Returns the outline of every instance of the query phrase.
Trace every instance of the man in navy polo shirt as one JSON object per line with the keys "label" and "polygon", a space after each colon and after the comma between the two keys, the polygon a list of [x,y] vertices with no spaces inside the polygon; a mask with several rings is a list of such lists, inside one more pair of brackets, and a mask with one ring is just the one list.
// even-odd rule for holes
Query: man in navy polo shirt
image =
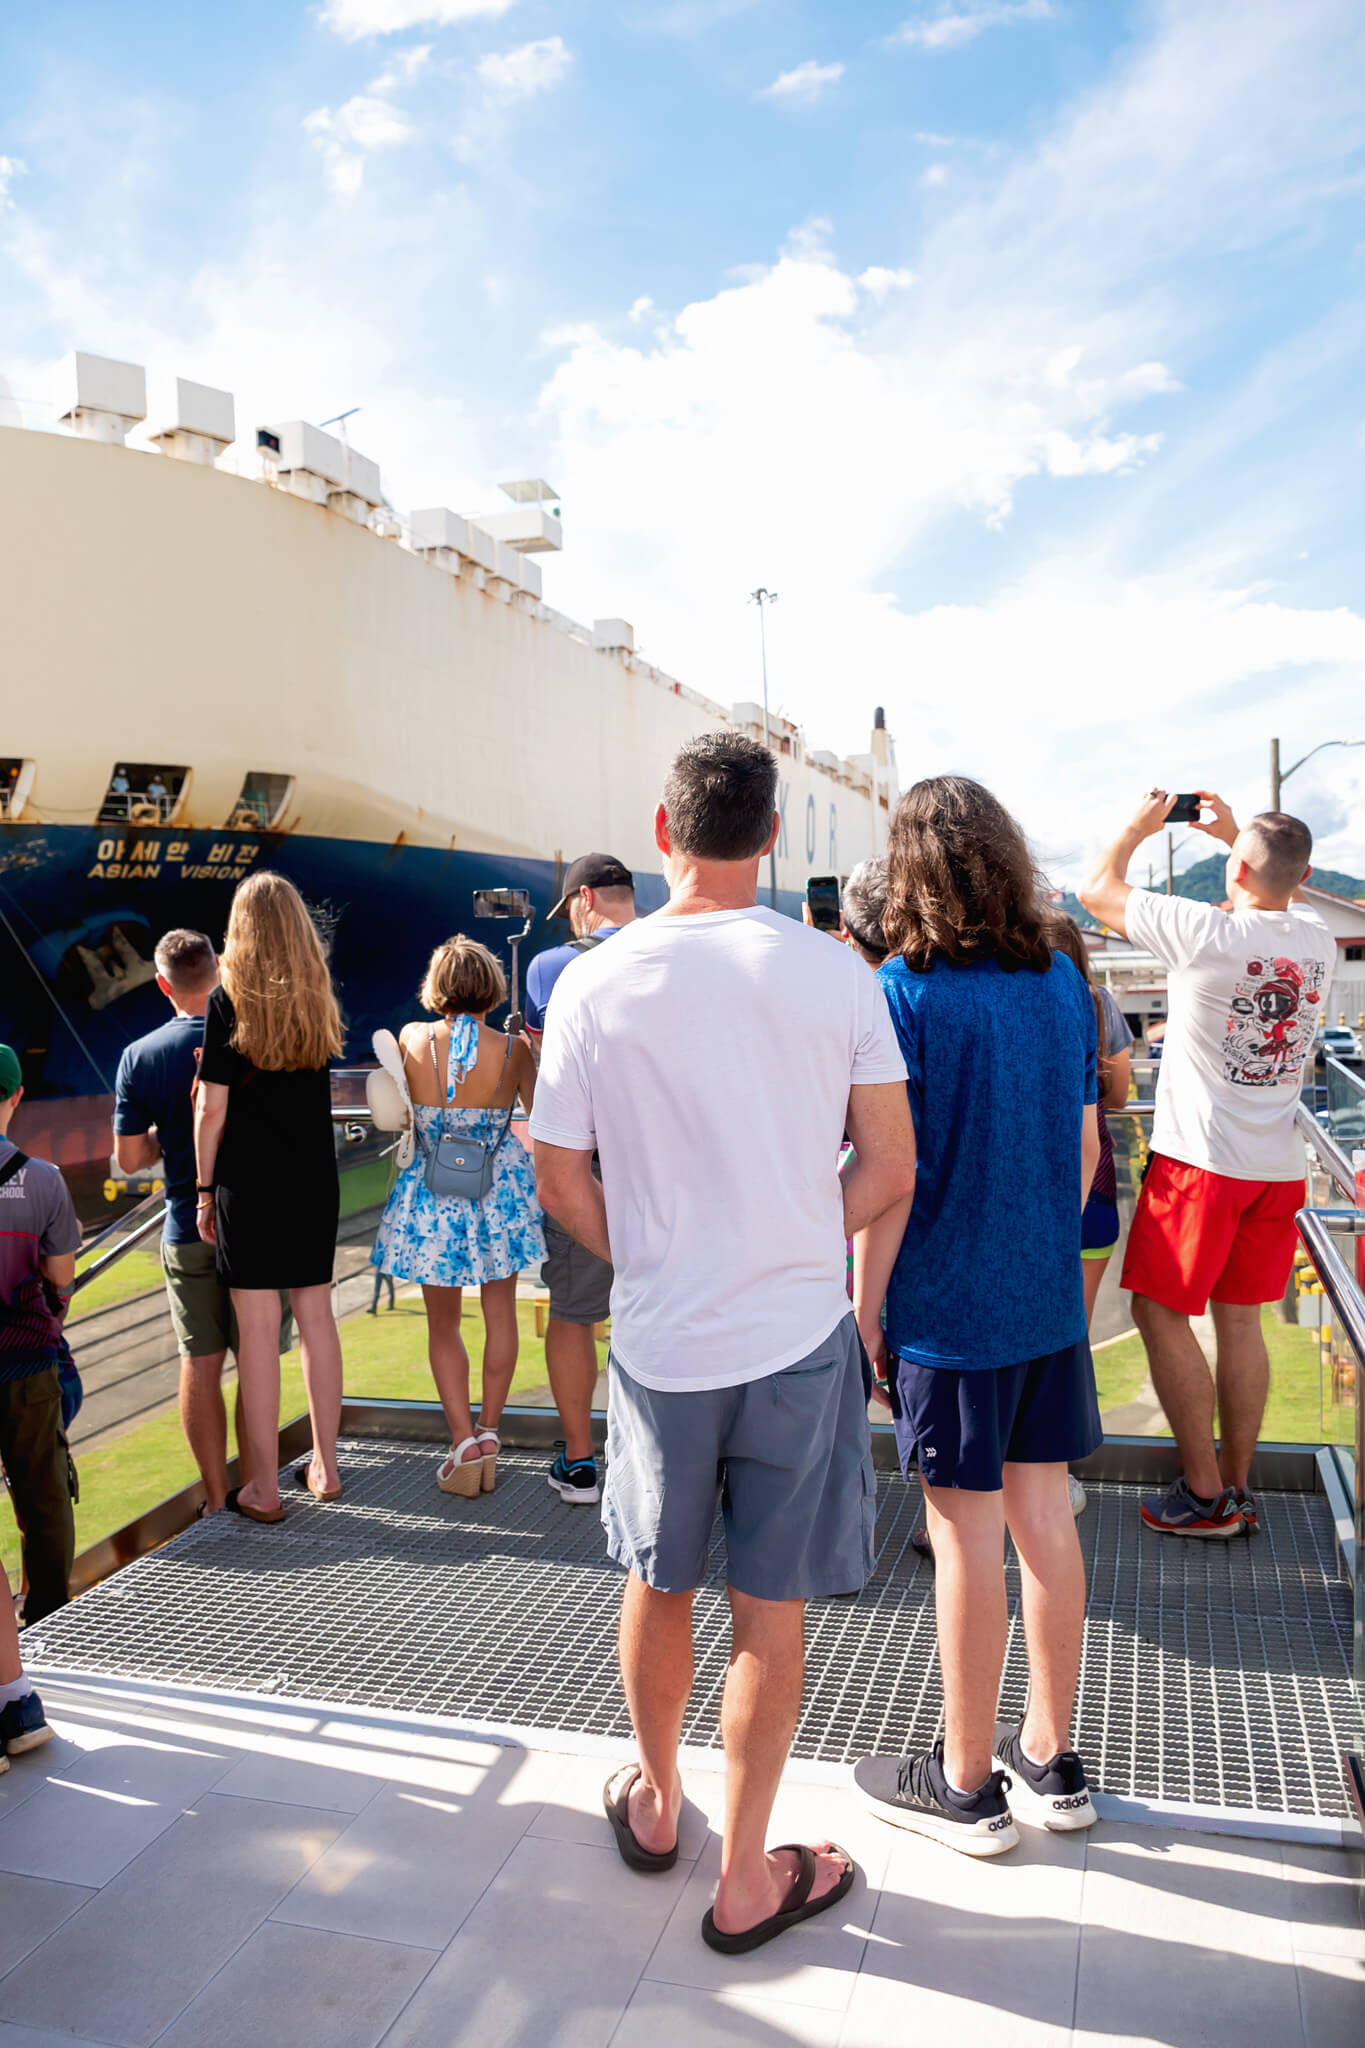
{"label": "man in navy polo shirt", "polygon": [[[591,1424],[592,1401],[599,1371],[593,1328],[609,1316],[613,1268],[573,1239],[548,1213],[544,1220],[547,1254],[541,1277],[551,1292],[546,1342],[547,1371],[565,1434],[548,1476],[548,1484],[568,1502],[594,1504],[600,1495]],[[565,876],[563,893],[550,918],[567,917],[574,936],[570,942],[540,953],[528,967],[525,1003],[526,1027],[539,1047],[551,993],[565,969],[636,918],[633,874],[624,864],[609,854],[589,853],[572,862]]]}

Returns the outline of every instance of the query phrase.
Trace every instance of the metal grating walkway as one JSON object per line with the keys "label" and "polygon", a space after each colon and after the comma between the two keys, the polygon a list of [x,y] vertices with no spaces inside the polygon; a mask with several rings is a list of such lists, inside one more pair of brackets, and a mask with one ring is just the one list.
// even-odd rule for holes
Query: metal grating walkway
{"label": "metal grating walkway", "polygon": [[[25,1634],[28,1665],[625,1738],[630,1733],[613,1661],[619,1575],[606,1558],[597,1513],[564,1505],[545,1486],[546,1457],[504,1452],[496,1493],[471,1503],[440,1495],[433,1482],[440,1447],[362,1439],[342,1445],[345,1501],[325,1508],[290,1486],[288,1524],[267,1530],[224,1514],[197,1525]],[[1140,1528],[1136,1487],[1094,1484],[1080,1525],[1091,1589],[1077,1726],[1092,1782],[1113,1795],[1331,1818],[1346,1814],[1337,1755],[1353,1736],[1350,1591],[1337,1577],[1332,1523],[1322,1496],[1261,1494],[1261,1535],[1229,1545],[1168,1541]],[[919,1509],[919,1490],[885,1474],[879,1479],[879,1569],[864,1595],[811,1606],[806,1701],[793,1753],[831,1763],[928,1742],[937,1732],[941,1703],[934,1647],[932,1572],[907,1542]],[[697,1678],[684,1740],[713,1747],[729,1642],[718,1524],[709,1578],[696,1603]],[[1009,1555],[1012,1614],[1005,1707],[1021,1708],[1026,1684],[1016,1565]]]}

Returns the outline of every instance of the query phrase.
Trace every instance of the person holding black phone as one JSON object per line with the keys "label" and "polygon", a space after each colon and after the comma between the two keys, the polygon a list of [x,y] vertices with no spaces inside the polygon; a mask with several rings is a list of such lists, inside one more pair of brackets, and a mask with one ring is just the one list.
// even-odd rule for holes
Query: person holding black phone
{"label": "person holding black phone", "polygon": [[[1181,1451],[1183,1472],[1165,1492],[1141,1501],[1142,1521],[1165,1535],[1225,1540],[1255,1531],[1258,1515],[1248,1480],[1268,1391],[1269,1362],[1261,1327],[1262,1306],[1284,1295],[1296,1245],[1295,1214],[1304,1201],[1305,1150],[1294,1123],[1303,1069],[1322,1016],[1334,945],[1325,923],[1297,893],[1310,872],[1312,836],[1304,822],[1280,811],[1261,814],[1240,830],[1225,799],[1206,789],[1176,798],[1153,788],[1079,893],[1086,910],[1168,969],[1169,1012],[1151,1138],[1152,1157],[1130,1232],[1122,1278],[1149,1356],[1152,1379]],[[1187,822],[1228,847],[1226,908],[1130,887],[1125,873],[1138,845],[1183,813]],[[1217,1341],[1216,1382],[1189,1322],[1211,1306]],[[1215,1397],[1222,1443],[1213,1438]]]}

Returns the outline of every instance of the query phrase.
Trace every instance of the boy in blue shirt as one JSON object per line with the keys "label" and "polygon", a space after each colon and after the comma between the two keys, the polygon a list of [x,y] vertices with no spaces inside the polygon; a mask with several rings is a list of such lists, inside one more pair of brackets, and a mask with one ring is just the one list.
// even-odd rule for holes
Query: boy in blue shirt
{"label": "boy in blue shirt", "polygon": [[[861,1794],[880,1816],[977,1856],[993,1855],[1017,1843],[1016,1815],[1057,1830],[1088,1826],[1096,1816],[1069,1731],[1079,1671],[1085,1600],[1084,1568],[1068,1493],[1068,1465],[1102,1441],[1078,1253],[1082,1209],[1098,1159],[1096,1020],[1089,995],[1071,962],[1049,948],[1037,875],[1022,830],[987,790],[963,777],[939,777],[917,784],[901,802],[890,830],[886,937],[893,951],[879,972],[906,1064],[919,1163],[915,1196],[862,1234],[855,1251],[855,1312],[873,1364],[884,1354],[902,1469],[919,1466],[936,1566],[936,1602],[946,1733],[927,1756],[865,1758],[854,1771]],[[1028,1710],[1018,1725],[995,1720],[1008,1626],[1003,1557],[1007,1527],[1019,1558],[1030,1680]]]}

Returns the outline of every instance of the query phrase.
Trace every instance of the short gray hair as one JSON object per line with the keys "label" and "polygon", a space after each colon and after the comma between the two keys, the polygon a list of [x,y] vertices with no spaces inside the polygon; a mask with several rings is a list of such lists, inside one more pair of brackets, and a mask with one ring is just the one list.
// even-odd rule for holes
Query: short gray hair
{"label": "short gray hair", "polygon": [[883,960],[889,952],[883,930],[888,884],[888,865],[885,857],[876,857],[859,862],[847,878],[841,897],[841,911],[845,928],[861,950]]}
{"label": "short gray hair", "polygon": [[1311,831],[1301,819],[1281,812],[1268,812],[1252,817],[1242,834],[1243,856],[1271,892],[1288,896],[1302,881],[1310,862],[1313,844]]}

